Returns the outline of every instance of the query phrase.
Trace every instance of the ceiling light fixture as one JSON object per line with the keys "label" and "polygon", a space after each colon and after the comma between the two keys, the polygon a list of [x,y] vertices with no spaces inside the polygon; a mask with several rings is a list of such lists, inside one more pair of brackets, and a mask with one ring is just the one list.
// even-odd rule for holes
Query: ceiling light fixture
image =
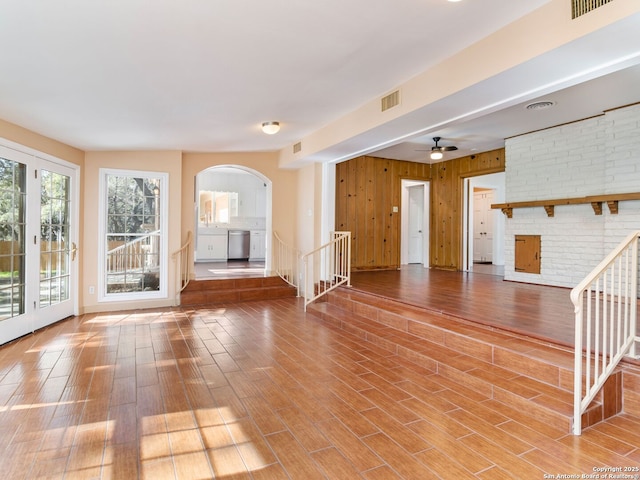
{"label": "ceiling light fixture", "polygon": [[275,134],[280,130],[280,126],[279,122],[271,121],[273,122],[263,122],[262,125],[262,131],[266,134],[271,135]]}
{"label": "ceiling light fixture", "polygon": [[440,151],[432,151],[430,155],[430,158],[433,160],[439,160],[443,158],[443,153]]}

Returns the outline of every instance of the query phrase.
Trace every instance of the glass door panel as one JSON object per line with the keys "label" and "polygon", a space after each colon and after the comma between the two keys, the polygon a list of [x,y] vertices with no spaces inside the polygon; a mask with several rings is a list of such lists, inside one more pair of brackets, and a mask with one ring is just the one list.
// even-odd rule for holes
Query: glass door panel
{"label": "glass door panel", "polygon": [[26,254],[25,237],[26,211],[25,207],[26,187],[26,164],[4,158],[0,158],[0,321],[24,314],[25,310],[25,258]]}
{"label": "glass door panel", "polygon": [[69,238],[70,227],[69,223],[70,193],[70,177],[43,169],[41,170],[40,213],[40,298],[39,305],[41,309],[56,304],[69,300],[69,288],[71,245]]}

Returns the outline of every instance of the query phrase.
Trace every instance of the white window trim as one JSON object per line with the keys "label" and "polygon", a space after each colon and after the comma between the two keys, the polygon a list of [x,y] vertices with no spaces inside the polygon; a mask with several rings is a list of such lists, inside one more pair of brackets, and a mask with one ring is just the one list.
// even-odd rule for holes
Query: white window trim
{"label": "white window trim", "polygon": [[[99,222],[98,231],[99,239],[98,286],[98,302],[111,302],[134,301],[164,299],[168,298],[168,233],[169,229],[168,210],[169,184],[169,174],[164,172],[119,169],[99,168]],[[114,175],[145,178],[160,178],[163,193],[160,197],[160,218],[162,219],[160,236],[161,240],[160,257],[160,290],[150,292],[146,291],[129,293],[106,293],[106,274],[105,270],[106,244],[106,179],[108,175]]]}

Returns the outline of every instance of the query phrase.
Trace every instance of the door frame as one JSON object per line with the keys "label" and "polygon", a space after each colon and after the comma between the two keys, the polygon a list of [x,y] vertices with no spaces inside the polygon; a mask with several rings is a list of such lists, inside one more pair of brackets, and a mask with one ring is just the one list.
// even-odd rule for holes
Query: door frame
{"label": "door frame", "polygon": [[401,210],[401,234],[400,243],[401,247],[400,258],[400,264],[404,265],[408,264],[408,249],[409,227],[408,208],[403,207],[408,206],[409,188],[420,185],[424,186],[423,195],[424,206],[423,211],[423,226],[422,230],[423,242],[423,260],[422,265],[426,268],[430,268],[430,182],[421,180],[401,179],[401,204],[403,208]]}
{"label": "door frame", "polygon": [[[479,188],[492,189],[494,192],[494,203],[504,203],[505,199],[505,172],[496,173],[464,178],[464,199],[463,204],[464,208],[463,217],[463,256],[462,271],[472,271],[473,263],[473,198],[474,188]],[[505,266],[505,219],[501,212],[497,212],[493,226],[493,237],[494,241],[493,258],[493,265]]]}
{"label": "door frame", "polygon": [[[70,182],[70,198],[71,210],[70,214],[69,249],[72,250],[74,243],[77,247],[79,243],[77,236],[79,229],[77,223],[79,219],[78,213],[79,207],[77,192],[78,189],[77,170],[70,165],[63,165],[61,162],[48,160],[39,156],[37,157],[38,171],[38,180],[40,183],[42,176],[41,171],[45,169],[55,173],[61,173],[55,166],[65,170],[64,174],[69,176]],[[79,255],[77,255],[75,260],[69,260],[70,277],[69,290],[70,299],[69,308],[65,307],[61,304],[56,304],[45,307],[50,315],[54,311],[53,319],[49,314],[44,319],[42,315],[36,315],[35,324],[35,330],[42,328],[70,315],[78,315],[78,272]],[[38,295],[38,312],[44,312],[40,303]],[[36,263],[40,266],[40,252],[38,252]],[[39,277],[33,277],[34,284],[39,284]],[[41,239],[37,243],[37,249],[41,248]],[[36,201],[32,204],[40,206],[40,202]],[[32,203],[29,199],[27,203]],[[70,252],[70,256],[74,255]],[[39,272],[32,272],[35,274]]]}
{"label": "door frame", "polygon": [[[25,234],[25,249],[26,253],[25,272],[25,313],[19,316],[8,318],[2,322],[20,318],[29,326],[20,329],[9,326],[9,335],[13,336],[17,333],[23,332],[19,336],[29,333],[63,319],[70,315],[79,315],[79,266],[82,256],[81,246],[79,241],[80,199],[80,166],[51,155],[4,138],[0,138],[0,147],[4,150],[9,152],[5,155],[11,160],[23,162],[27,165],[27,226]],[[58,318],[43,314],[39,304],[40,237],[39,233],[40,225],[39,220],[37,230],[31,221],[35,216],[40,217],[40,189],[36,193],[38,200],[33,197],[34,184],[40,185],[41,176],[40,172],[43,168],[55,171],[54,166],[59,166],[68,171],[70,175],[71,203],[69,241],[79,246],[78,253],[75,261],[70,261],[69,267],[70,275],[69,292],[70,298],[69,309],[64,311],[64,316]],[[0,338],[0,345],[12,340],[2,334]],[[38,238],[36,245],[29,241],[34,235]],[[37,216],[32,212],[37,204]],[[37,169],[39,173],[37,180],[34,173]],[[11,153],[15,154],[15,158],[11,158]]]}

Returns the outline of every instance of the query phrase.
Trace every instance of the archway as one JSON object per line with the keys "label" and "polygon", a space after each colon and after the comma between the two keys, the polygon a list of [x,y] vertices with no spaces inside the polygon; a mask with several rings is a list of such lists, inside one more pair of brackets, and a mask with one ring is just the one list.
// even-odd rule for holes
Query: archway
{"label": "archway", "polygon": [[195,228],[195,279],[214,278],[224,278],[242,276],[266,276],[271,269],[272,208],[272,181],[262,174],[250,168],[238,165],[218,165],[202,170],[196,175],[195,184],[194,222]]}

